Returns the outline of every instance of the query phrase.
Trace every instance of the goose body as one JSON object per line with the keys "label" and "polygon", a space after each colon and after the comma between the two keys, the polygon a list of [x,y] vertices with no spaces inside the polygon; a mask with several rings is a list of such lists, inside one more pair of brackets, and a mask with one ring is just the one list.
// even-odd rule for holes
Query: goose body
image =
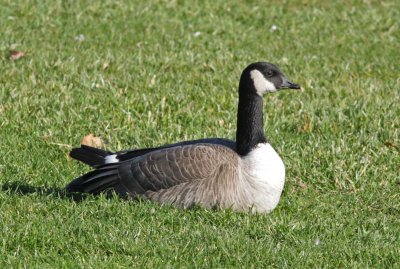
{"label": "goose body", "polygon": [[112,189],[122,197],[127,198],[139,197],[165,204],[171,204],[184,208],[198,205],[210,208],[216,207],[227,208],[244,212],[251,210],[255,212],[263,213],[272,211],[278,204],[285,180],[285,169],[282,160],[266,139],[263,129],[262,94],[269,92],[274,92],[283,88],[300,89],[299,85],[290,82],[282,72],[274,65],[264,62],[258,62],[248,66],[242,73],[239,85],[238,123],[236,137],[236,142],[220,138],[216,138],[187,141],[155,148],[148,148],[124,151],[113,153],[85,146],[71,150],[70,156],[92,166],[94,170],[72,181],[66,188],[68,192],[80,192],[96,194],[106,190]]}

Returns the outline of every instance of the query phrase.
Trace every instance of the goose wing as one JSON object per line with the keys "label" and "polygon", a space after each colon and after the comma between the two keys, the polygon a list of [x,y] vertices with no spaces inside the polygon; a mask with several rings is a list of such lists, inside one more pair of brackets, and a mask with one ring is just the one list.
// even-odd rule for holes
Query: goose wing
{"label": "goose wing", "polygon": [[138,149],[127,150],[116,152],[116,157],[119,161],[123,161],[131,159],[145,154],[154,151],[162,149],[173,148],[173,147],[189,145],[204,144],[212,144],[221,145],[229,148],[233,150],[237,149],[236,148],[236,143],[233,141],[228,139],[220,138],[208,138],[204,139],[200,139],[180,142],[161,146],[159,147],[148,148]]}
{"label": "goose wing", "polygon": [[108,163],[113,163],[126,161],[148,153],[162,149],[172,148],[177,146],[192,145],[203,143],[208,144],[213,144],[222,145],[227,147],[235,151],[236,146],[235,142],[231,140],[220,138],[208,138],[206,139],[201,139],[181,142],[157,147],[137,149],[133,149],[115,152],[112,152],[99,149],[84,145],[81,145],[81,147],[72,149],[70,153],[70,156],[75,159],[96,168]]}
{"label": "goose wing", "polygon": [[218,204],[233,205],[236,198],[234,194],[237,189],[237,183],[239,164],[240,159],[236,152],[228,147],[216,144],[197,144],[172,147],[153,151],[132,159],[123,162],[107,164],[96,169],[72,181],[65,189],[69,192],[80,192],[96,194],[113,188],[121,197],[142,197],[162,203],[174,204],[181,207],[188,207],[194,204],[200,204],[207,207],[212,207]]}
{"label": "goose wing", "polygon": [[154,192],[161,190],[170,188],[187,182],[206,180],[213,180],[221,167],[225,167],[226,170],[234,170],[237,165],[238,157],[234,151],[227,147],[221,145],[211,144],[198,144],[194,145],[188,145],[159,150],[151,152],[127,162],[121,163],[119,169],[120,183],[126,187],[130,194],[143,194],[149,191]]}

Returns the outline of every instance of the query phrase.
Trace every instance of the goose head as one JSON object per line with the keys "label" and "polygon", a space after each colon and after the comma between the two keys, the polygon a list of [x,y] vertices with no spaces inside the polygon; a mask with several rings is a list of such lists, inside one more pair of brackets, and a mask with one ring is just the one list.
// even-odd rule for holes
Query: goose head
{"label": "goose head", "polygon": [[300,85],[297,84],[290,81],[277,66],[267,62],[257,62],[251,64],[245,68],[241,76],[240,83],[239,87],[240,91],[244,91],[248,94],[256,94],[260,96],[267,93],[275,92],[282,89],[300,89]]}

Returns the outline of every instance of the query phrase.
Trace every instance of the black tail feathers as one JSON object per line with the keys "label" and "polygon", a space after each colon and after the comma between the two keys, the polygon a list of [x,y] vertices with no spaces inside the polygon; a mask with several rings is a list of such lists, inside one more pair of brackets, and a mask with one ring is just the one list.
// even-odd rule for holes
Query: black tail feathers
{"label": "black tail feathers", "polygon": [[105,158],[109,155],[113,154],[111,152],[88,146],[84,145],[81,145],[81,147],[72,149],[70,153],[70,156],[75,159],[89,165],[93,167],[98,167],[105,164],[106,163]]}
{"label": "black tail feathers", "polygon": [[115,187],[119,184],[118,165],[108,165],[90,172],[82,176],[77,178],[65,187],[67,192],[76,192],[96,194]]}

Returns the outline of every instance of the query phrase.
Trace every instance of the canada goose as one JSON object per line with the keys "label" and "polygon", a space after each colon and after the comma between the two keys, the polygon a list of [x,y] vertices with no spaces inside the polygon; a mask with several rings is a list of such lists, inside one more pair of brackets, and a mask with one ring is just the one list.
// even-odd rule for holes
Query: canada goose
{"label": "canada goose", "polygon": [[112,189],[122,197],[127,198],[139,197],[165,204],[171,204],[185,208],[195,205],[211,208],[217,206],[221,208],[231,208],[237,211],[270,212],[277,206],[284,185],[285,171],[284,165],[280,157],[267,141],[263,128],[263,105],[262,94],[270,92],[275,92],[281,89],[300,89],[299,85],[291,82],[275,65],[265,62],[256,62],[245,68],[241,76],[239,86],[239,98],[237,122],[236,142],[225,139],[203,139],[178,143],[155,148],[140,149],[113,153],[85,146],[71,150],[71,157],[84,162],[96,168],[96,169],[72,181],[65,189],[69,192],[79,192],[96,194],[103,191]]}

